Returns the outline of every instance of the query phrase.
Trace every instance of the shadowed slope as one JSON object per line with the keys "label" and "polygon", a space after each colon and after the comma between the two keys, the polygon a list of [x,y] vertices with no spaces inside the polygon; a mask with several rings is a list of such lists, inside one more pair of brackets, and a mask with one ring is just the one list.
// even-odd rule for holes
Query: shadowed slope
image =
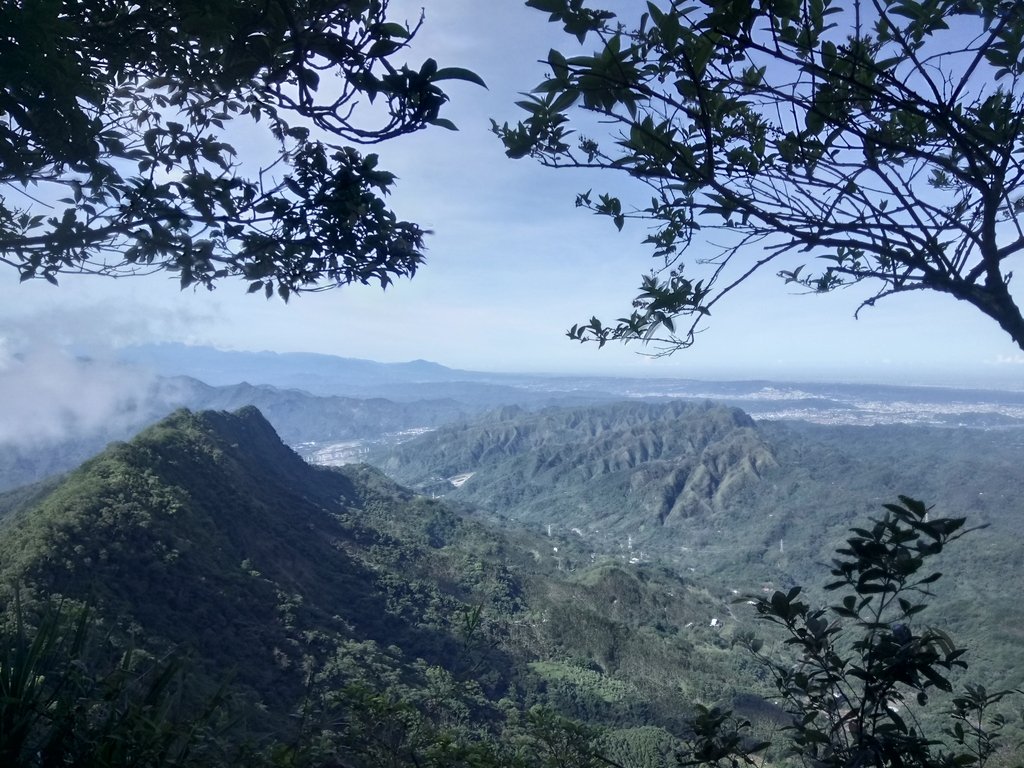
{"label": "shadowed slope", "polygon": [[[303,676],[285,671],[301,662],[310,631],[405,646],[427,659],[442,660],[457,652],[457,644],[445,627],[414,621],[390,608],[400,589],[374,568],[366,554],[374,545],[395,546],[386,534],[364,520],[363,508],[390,498],[367,482],[372,479],[380,489],[390,483],[365,471],[358,483],[343,472],[311,467],[284,445],[255,407],[233,413],[179,411],[127,443],[116,444],[83,466],[31,508],[15,513],[0,542],[2,582],[25,584],[38,594],[57,594],[92,603],[123,634],[139,634],[152,643],[178,645],[198,653],[215,676],[237,668],[240,680],[274,701],[294,700],[300,691]],[[407,493],[390,497],[394,512],[411,499]],[[431,598],[455,611],[456,601],[439,593]]]}

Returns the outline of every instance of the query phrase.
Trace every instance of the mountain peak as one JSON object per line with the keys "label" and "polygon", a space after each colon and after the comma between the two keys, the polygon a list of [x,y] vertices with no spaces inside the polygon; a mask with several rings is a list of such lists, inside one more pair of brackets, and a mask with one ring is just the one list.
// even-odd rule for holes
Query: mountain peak
{"label": "mountain peak", "polygon": [[255,406],[247,405],[233,412],[221,411],[191,411],[185,408],[179,409],[142,432],[129,445],[157,447],[162,451],[173,450],[187,437],[193,448],[209,453],[230,455],[236,460],[255,469],[257,464],[266,464],[268,468],[280,471],[306,466],[303,460],[282,442],[273,427]]}
{"label": "mountain peak", "polygon": [[[237,654],[243,648],[246,668],[237,681],[256,690],[271,706],[293,701],[302,693],[302,677],[281,670],[299,668],[306,630],[316,629],[319,637],[343,638],[355,633],[359,640],[418,643],[424,654],[454,655],[454,643],[445,629],[424,629],[382,609],[388,602],[388,585],[366,561],[365,547],[394,540],[373,528],[371,518],[386,508],[388,524],[404,514],[418,520],[411,496],[370,473],[319,468],[307,464],[283,444],[258,408],[246,407],[234,412],[178,410],[129,441],[114,444],[72,473],[46,495],[13,512],[0,531],[0,585],[19,584],[33,594],[51,594],[92,604],[109,621],[112,635],[131,636],[141,627],[157,651],[180,646],[200,654],[210,666],[196,672],[216,676],[237,663]],[[373,513],[363,514],[366,497],[373,498]]]}

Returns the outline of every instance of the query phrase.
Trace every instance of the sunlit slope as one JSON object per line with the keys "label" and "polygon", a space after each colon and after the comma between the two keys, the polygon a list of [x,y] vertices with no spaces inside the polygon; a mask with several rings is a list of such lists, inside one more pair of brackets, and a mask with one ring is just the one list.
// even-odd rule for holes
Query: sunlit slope
{"label": "sunlit slope", "polygon": [[881,505],[903,494],[924,500],[943,516],[964,516],[975,530],[945,554],[939,566],[947,575],[935,588],[938,598],[927,619],[948,627],[976,651],[975,664],[993,684],[1024,684],[1024,656],[1017,627],[1024,626],[1024,611],[1014,589],[1021,564],[1020,544],[1024,536],[1024,434],[1016,430],[986,430],[907,426],[843,427],[798,423],[755,423],[739,410],[711,405],[632,403],[527,413],[510,409],[466,424],[443,427],[374,458],[383,469],[410,485],[506,518],[508,526],[524,525],[572,538],[581,546],[639,561],[660,560],[724,593],[749,594],[802,583],[812,590],[828,581],[828,565],[850,529],[881,513]]}
{"label": "sunlit slope", "polygon": [[[608,406],[546,409],[532,414],[514,408],[466,424],[445,426],[376,459],[380,468],[405,483],[479,504],[514,519],[578,529],[585,532],[632,533],[685,523],[687,519],[705,517],[721,509],[740,488],[757,480],[777,462],[751,419],[738,409],[715,405],[623,403]],[[456,489],[453,483],[473,473]]]}

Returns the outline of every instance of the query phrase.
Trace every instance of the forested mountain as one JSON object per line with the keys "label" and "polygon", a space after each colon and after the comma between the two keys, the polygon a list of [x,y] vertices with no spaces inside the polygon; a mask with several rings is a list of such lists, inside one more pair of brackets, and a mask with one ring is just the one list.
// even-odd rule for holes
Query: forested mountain
{"label": "forested mountain", "polygon": [[534,413],[511,407],[478,421],[445,427],[371,459],[390,475],[434,492],[448,492],[516,519],[607,533],[633,533],[720,511],[742,485],[757,478],[777,462],[752,421],[744,412],[707,403],[697,406],[679,403],[660,405],[634,402],[597,407],[548,409]]}
{"label": "forested mountain", "polygon": [[[1019,686],[1022,609],[1004,585],[1014,583],[1021,524],[1017,511],[1016,440],[976,431],[901,429],[861,432],[792,425],[758,425],[740,411],[710,404],[656,406],[634,403],[531,413],[511,408],[489,421],[441,429],[392,454],[418,466],[477,472],[452,493],[463,499],[461,510],[398,485],[370,466],[312,467],[284,445],[255,407],[226,413],[179,411],[127,443],[116,443],[64,479],[0,496],[0,583],[5,604],[35,622],[59,598],[66,614],[88,603],[100,636],[73,670],[108,669],[132,647],[140,675],[172,656],[187,659],[171,711],[194,713],[215,700],[212,719],[189,731],[201,743],[190,757],[195,765],[323,764],[337,758],[345,765],[591,765],[594,754],[637,768],[670,764],[696,705],[724,704],[755,720],[755,734],[775,731],[782,713],[760,696],[772,694],[769,678],[737,641],[756,628],[748,598],[802,580],[821,602],[822,564],[850,526],[877,514],[886,486],[916,478],[917,490],[949,484],[949,504],[970,506],[971,522],[991,524],[942,560],[951,577],[939,584],[928,620],[956,630],[957,639],[972,649],[970,679]],[[502,519],[494,507],[465,501],[487,491],[490,479],[519,522]],[[587,510],[616,534],[570,527]],[[931,449],[942,440],[954,465],[936,466]],[[103,705],[104,681],[83,711]],[[63,679],[44,669],[39,680]],[[991,500],[972,489],[985,483]]]}
{"label": "forested mountain", "polygon": [[[402,558],[400,542],[360,519],[367,506],[411,539],[430,527],[432,515],[447,516],[439,504],[414,505],[412,497],[370,471],[341,472],[310,467],[282,443],[256,409],[247,408],[235,414],[178,412],[129,443],[115,445],[82,467],[39,502],[9,513],[0,544],[3,583],[21,584],[35,592],[92,601],[118,634],[141,630],[149,643],[182,644],[198,652],[212,678],[237,667],[238,680],[278,712],[299,700],[304,681],[298,672],[305,652],[303,633],[314,632],[339,639],[353,626],[358,640],[414,645],[419,655],[437,660],[456,653],[457,642],[443,622],[457,617],[456,592],[434,595],[438,627],[403,620],[401,611],[423,608],[413,579],[393,585],[364,558],[375,546],[395,558]],[[455,520],[442,520],[440,528],[457,527]],[[409,576],[415,572],[414,558],[408,558]],[[393,611],[380,609],[394,601]]]}
{"label": "forested mountain", "polygon": [[739,410],[714,405],[628,403],[527,413],[508,409],[476,421],[443,427],[371,458],[388,473],[413,487],[508,518],[508,527],[523,525],[575,538],[580,544],[636,560],[655,559],[741,594],[783,585],[823,583],[835,549],[843,543],[848,529],[877,514],[880,505],[903,493],[929,502],[939,515],[963,516],[980,529],[948,557],[948,570],[956,575],[941,585],[943,620],[986,650],[980,664],[1007,684],[1024,684],[1018,627],[1024,625],[1024,609],[1005,585],[1017,579],[1020,540],[1024,540],[1024,435],[1016,430],[977,430],[909,426],[843,427],[790,422],[754,422]]}
{"label": "forested mountain", "polygon": [[[722,652],[728,643],[710,621],[729,612],[722,596],[658,566],[632,567],[566,539],[497,530],[399,487],[368,466],[342,469],[310,467],[286,447],[254,407],[235,413],[179,411],[127,443],[116,443],[58,484],[5,496],[0,505],[0,578],[7,607],[17,586],[24,611],[36,616],[50,596],[60,596],[65,606],[88,603],[101,625],[102,648],[115,655],[134,644],[156,659],[174,650],[190,659],[183,700],[194,706],[230,679],[224,707],[233,714],[217,760],[236,759],[225,744],[265,758],[281,743],[348,755],[352,765],[373,764],[384,748],[402,765],[444,744],[482,751],[498,764],[545,765],[537,729],[562,728],[553,712],[570,715],[602,729],[602,749],[638,765],[651,765],[673,745],[694,702],[730,699],[749,689],[740,656]],[[383,748],[362,719],[392,718],[397,731]],[[310,730],[340,719],[351,726],[323,737],[331,744],[308,742]],[[456,764],[434,754],[435,765]]]}

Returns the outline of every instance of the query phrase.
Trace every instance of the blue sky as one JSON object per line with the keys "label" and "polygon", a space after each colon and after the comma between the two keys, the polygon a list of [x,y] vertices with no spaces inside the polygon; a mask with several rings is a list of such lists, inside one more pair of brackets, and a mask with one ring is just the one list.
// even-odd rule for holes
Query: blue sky
{"label": "blue sky", "polygon": [[[708,329],[693,348],[666,359],[638,357],[636,347],[598,349],[569,342],[563,334],[570,325],[593,315],[611,319],[627,312],[641,273],[649,267],[643,228],[629,225],[622,232],[574,206],[575,193],[613,183],[608,177],[547,170],[527,160],[510,162],[489,130],[489,119],[515,120],[515,95],[540,81],[547,49],[572,45],[556,26],[518,0],[429,0],[425,25],[410,58],[434,57],[442,64],[473,68],[488,82],[489,90],[452,82],[449,116],[461,127],[458,133],[435,129],[379,146],[381,165],[401,177],[391,201],[400,215],[431,229],[427,264],[417,277],[388,289],[355,287],[297,298],[287,305],[245,294],[245,284],[224,284],[215,291],[179,291],[173,278],[160,276],[118,281],[92,277],[65,278],[58,289],[42,283],[20,284],[14,270],[0,271],[0,329],[9,351],[38,345],[114,345],[147,341],[183,341],[236,349],[316,352],[389,361],[425,358],[455,367],[487,370],[728,378],[824,378],[973,384],[985,379],[1024,386],[1024,355],[1009,342],[994,323],[948,298],[921,295],[894,298],[852,319],[862,293],[848,291],[826,296],[799,296],[769,273],[758,276],[720,305]],[[416,17],[420,4],[394,1],[395,16]]]}

